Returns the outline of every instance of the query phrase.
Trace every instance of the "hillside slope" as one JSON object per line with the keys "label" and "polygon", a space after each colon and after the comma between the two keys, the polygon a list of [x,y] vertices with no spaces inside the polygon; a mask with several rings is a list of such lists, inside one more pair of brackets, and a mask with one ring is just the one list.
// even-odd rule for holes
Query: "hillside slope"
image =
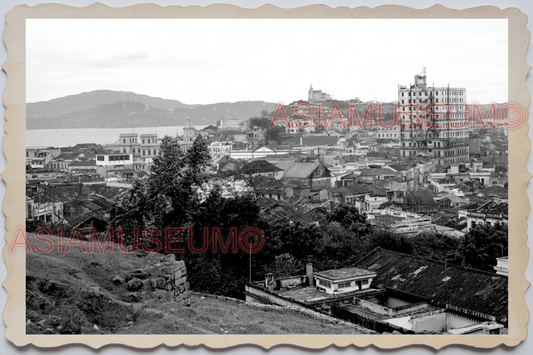
{"label": "hillside slope", "polygon": [[[63,238],[49,237],[55,248],[47,254],[35,252],[26,255],[26,334],[207,334],[360,334],[371,332],[356,325],[324,317],[316,318],[304,312],[273,306],[247,304],[242,301],[209,295],[190,293],[188,301],[171,301],[154,292],[155,298],[144,299],[135,293],[128,292],[124,284],[117,284],[113,279],[119,274],[123,275],[143,269],[150,263],[160,259],[162,255],[128,254],[121,253],[115,245],[115,253],[108,252],[99,253],[95,244],[95,253],[82,253],[80,246],[73,246],[68,253],[57,253],[57,246],[60,239],[64,250],[69,240]],[[46,244],[37,240],[31,232],[28,236],[29,245],[45,248]]]}
{"label": "hillside slope", "polygon": [[217,120],[226,119],[236,119],[245,120],[258,115],[265,108],[269,113],[275,109],[276,104],[260,101],[244,101],[232,103],[219,103],[204,105],[187,105],[175,100],[169,100],[136,94],[131,92],[119,92],[107,90],[100,90],[91,92],[68,96],[43,102],[31,103],[26,104],[26,128],[31,130],[40,129],[97,128],[117,128],[167,126],[183,126],[189,118],[193,124],[202,125],[215,124]]}

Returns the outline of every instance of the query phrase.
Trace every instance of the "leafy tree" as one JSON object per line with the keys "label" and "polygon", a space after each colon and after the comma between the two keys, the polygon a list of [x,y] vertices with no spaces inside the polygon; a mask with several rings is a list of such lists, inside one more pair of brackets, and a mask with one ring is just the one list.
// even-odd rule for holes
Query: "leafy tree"
{"label": "leafy tree", "polygon": [[440,234],[430,233],[423,233],[409,238],[408,241],[412,247],[414,255],[418,255],[436,260],[443,261],[448,257],[448,261],[450,262],[449,255],[458,251],[461,241],[461,239]]}
{"label": "leafy tree", "polygon": [[165,136],[161,143],[158,156],[154,157],[151,172],[146,181],[136,181],[130,194],[119,202],[113,212],[112,224],[116,226],[123,226],[124,230],[130,232],[134,225],[141,229],[147,225],[154,225],[162,230],[169,226],[187,226],[193,219],[194,211],[198,209],[199,201],[196,194],[196,188],[205,178],[204,171],[207,165],[209,158],[205,141],[199,136],[187,153],[182,150],[176,138]]}
{"label": "leafy tree", "polygon": [[280,145],[281,141],[281,135],[285,132],[285,128],[282,126],[276,126],[271,129],[268,129],[266,133],[266,139],[269,141],[273,141]]}
{"label": "leafy tree", "polygon": [[115,227],[121,227],[125,243],[129,244],[133,235],[134,228],[138,228],[141,230],[147,225],[151,223],[151,216],[148,211],[148,204],[145,186],[139,180],[135,180],[129,194],[118,202],[111,210],[112,224]]}
{"label": "leafy tree", "polygon": [[460,246],[460,250],[464,258],[464,263],[468,266],[478,269],[488,271],[495,272],[494,267],[497,263],[497,258],[508,254],[508,230],[507,225],[498,223],[494,225],[489,225],[477,226],[466,234]]}
{"label": "leafy tree", "polygon": [[266,265],[265,270],[266,274],[268,272],[272,273],[277,276],[292,276],[297,275],[302,273],[304,268],[302,262],[298,260],[288,253],[284,253],[276,256],[274,262],[268,265]]}
{"label": "leafy tree", "polygon": [[270,125],[271,121],[270,118],[266,117],[253,117],[249,119],[249,128],[254,128],[252,127],[256,126],[260,127],[264,129],[268,129]]}
{"label": "leafy tree", "polygon": [[264,118],[268,118],[269,114],[268,110],[266,109],[262,109],[261,112],[261,117]]}
{"label": "leafy tree", "polygon": [[378,246],[382,248],[407,254],[413,254],[413,248],[406,237],[397,235],[385,230],[381,230],[376,232],[372,239],[371,249]]}
{"label": "leafy tree", "polygon": [[352,230],[355,232],[365,233],[369,233],[371,230],[371,225],[366,222],[367,217],[363,214],[360,214],[356,207],[347,204],[343,204],[338,206],[328,214],[326,218],[328,222],[337,222],[341,224],[344,228]]}
{"label": "leafy tree", "polygon": [[200,184],[206,181],[207,177],[205,173],[205,170],[209,163],[210,157],[207,146],[207,143],[203,137],[199,135],[194,141],[192,147],[188,151],[185,157],[186,169],[186,173],[185,177],[187,182],[193,184]]}

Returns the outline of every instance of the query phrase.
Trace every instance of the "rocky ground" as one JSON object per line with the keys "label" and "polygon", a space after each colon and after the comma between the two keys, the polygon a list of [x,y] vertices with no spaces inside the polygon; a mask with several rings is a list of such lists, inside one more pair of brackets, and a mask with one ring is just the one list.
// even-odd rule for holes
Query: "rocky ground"
{"label": "rocky ground", "polygon": [[[57,253],[57,248],[46,254],[34,252],[26,255],[26,334],[207,334],[353,334],[370,333],[365,329],[352,324],[306,312],[274,306],[248,304],[243,301],[216,296],[199,294],[190,291],[184,262],[176,261],[173,256],[121,253],[115,248],[115,253],[84,253],[76,246],[67,253]],[[37,240],[29,233],[28,240],[33,245]],[[51,237],[55,246],[58,242],[57,237]],[[61,243],[66,244],[66,238]]]}

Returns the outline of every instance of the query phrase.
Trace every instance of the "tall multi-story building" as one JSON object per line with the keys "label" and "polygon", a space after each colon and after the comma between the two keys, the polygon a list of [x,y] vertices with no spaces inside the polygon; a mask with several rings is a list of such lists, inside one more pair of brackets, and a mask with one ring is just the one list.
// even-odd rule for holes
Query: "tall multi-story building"
{"label": "tall multi-story building", "polygon": [[444,86],[438,87],[428,85],[424,67],[423,72],[415,76],[414,84],[407,86],[398,86],[398,124],[400,124],[400,154],[402,158],[422,156],[431,157],[436,160],[436,166],[442,166],[469,161],[469,125],[466,107],[466,88]]}

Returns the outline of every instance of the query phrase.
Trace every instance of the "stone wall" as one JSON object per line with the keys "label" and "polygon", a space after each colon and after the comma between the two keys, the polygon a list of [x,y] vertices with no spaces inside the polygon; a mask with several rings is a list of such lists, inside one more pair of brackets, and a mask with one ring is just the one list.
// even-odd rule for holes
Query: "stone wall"
{"label": "stone wall", "polygon": [[176,261],[174,254],[168,254],[149,259],[147,267],[141,269],[134,270],[124,275],[116,275],[112,280],[116,285],[124,284],[127,293],[124,295],[123,300],[131,302],[137,302],[154,300],[169,301],[188,300],[189,283],[187,280],[187,270],[184,261]]}

